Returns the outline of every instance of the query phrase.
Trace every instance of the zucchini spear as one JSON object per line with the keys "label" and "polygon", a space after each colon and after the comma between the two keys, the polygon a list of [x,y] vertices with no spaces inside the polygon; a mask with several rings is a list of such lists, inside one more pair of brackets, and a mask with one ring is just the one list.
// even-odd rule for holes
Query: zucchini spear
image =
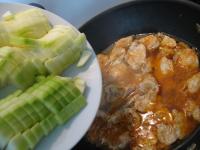
{"label": "zucchini spear", "polygon": [[2,99],[0,105],[0,149],[13,150],[20,150],[33,149],[42,138],[50,133],[56,126],[64,124],[68,120],[77,113],[86,105],[86,101],[79,88],[84,89],[84,87],[76,86],[76,78],[74,79],[56,76],[48,76],[50,77],[40,79],[37,83],[23,92],[16,91],[16,93],[13,93],[10,97]]}

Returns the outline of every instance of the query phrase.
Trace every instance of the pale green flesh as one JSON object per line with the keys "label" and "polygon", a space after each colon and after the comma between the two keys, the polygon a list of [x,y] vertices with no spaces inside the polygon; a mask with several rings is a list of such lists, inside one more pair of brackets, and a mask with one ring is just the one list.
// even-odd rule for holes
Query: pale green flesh
{"label": "pale green flesh", "polygon": [[[48,135],[51,131],[59,125],[63,124],[76,114],[87,104],[82,94],[86,85],[79,81],[75,82],[75,79],[64,77],[54,76],[60,74],[71,65],[78,61],[82,53],[86,48],[86,38],[84,34],[78,32],[69,26],[63,25],[57,25],[52,28],[45,15],[38,9],[31,9],[26,11],[15,14],[5,14],[4,20],[0,21],[0,88],[10,85],[14,85],[21,90],[19,90],[6,97],[0,101],[0,149],[11,150],[23,150],[34,149],[37,144],[43,137]],[[86,56],[79,64],[83,65],[86,61]]]}
{"label": "pale green flesh", "polygon": [[[33,149],[37,144],[43,137],[48,135],[55,127],[64,123],[81,110],[86,104],[85,98],[83,97],[81,93],[75,85],[73,79],[55,76],[51,76],[46,78],[40,78],[37,83],[28,89],[23,92],[18,91],[11,96],[5,99],[0,105],[0,141],[0,149],[6,148],[8,150],[23,150],[24,148]],[[4,110],[2,106],[8,106],[8,108]],[[10,102],[13,104],[9,106]],[[8,103],[6,99],[10,101]]]}
{"label": "pale green flesh", "polygon": [[[0,54],[2,57],[0,60],[0,87],[4,87],[7,84],[13,84],[20,88],[24,89],[30,86],[35,82],[38,75],[42,75],[45,76],[49,74],[56,75],[60,74],[67,68],[74,63],[79,59],[81,54],[86,48],[86,39],[85,35],[74,31],[73,27],[63,26],[55,26],[50,32],[40,39],[32,39],[32,42],[27,42],[27,38],[20,38],[19,42],[17,37],[12,38],[12,44],[21,47],[8,47],[10,46],[0,48]],[[66,38],[71,40],[63,40]],[[9,53],[6,52],[9,51]]]}

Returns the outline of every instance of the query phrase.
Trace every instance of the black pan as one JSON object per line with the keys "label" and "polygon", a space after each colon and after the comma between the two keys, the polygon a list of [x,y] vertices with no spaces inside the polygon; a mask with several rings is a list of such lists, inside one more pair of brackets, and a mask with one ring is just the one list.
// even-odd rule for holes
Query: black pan
{"label": "black pan", "polygon": [[[107,47],[115,41],[120,38],[124,36],[141,33],[158,32],[164,32],[168,34],[173,35],[188,42],[193,46],[200,50],[200,7],[199,5],[189,1],[177,0],[139,0],[137,1],[133,1],[113,8],[108,10],[97,16],[88,22],[80,28],[80,31],[85,33],[89,41],[93,47],[96,53],[98,53]],[[187,147],[194,143],[198,144],[197,145],[196,149],[200,149],[200,127],[194,133],[183,141],[179,141],[172,145],[171,149],[182,150],[187,149]],[[75,150],[92,150],[99,149],[95,145],[89,144],[84,137],[74,149]]]}

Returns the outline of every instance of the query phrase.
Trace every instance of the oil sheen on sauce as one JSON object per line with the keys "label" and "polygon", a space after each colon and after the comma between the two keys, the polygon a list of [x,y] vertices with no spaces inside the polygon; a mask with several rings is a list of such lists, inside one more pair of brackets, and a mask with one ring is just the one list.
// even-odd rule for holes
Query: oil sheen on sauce
{"label": "oil sheen on sauce", "polygon": [[[110,50],[116,49],[121,52],[115,55],[120,62],[114,61],[112,52],[101,53],[98,57],[103,76],[103,90],[107,95],[102,97],[102,103],[99,112],[93,124],[88,133],[88,137],[91,142],[100,144],[101,145],[106,145],[111,149],[121,149],[126,148],[134,150],[150,149],[154,150],[165,149],[169,149],[171,144],[180,139],[183,139],[191,134],[198,125],[199,120],[192,117],[192,113],[186,108],[186,104],[190,101],[194,102],[195,106],[192,108],[198,108],[200,105],[200,92],[189,93],[186,85],[188,80],[188,79],[199,72],[199,67],[187,66],[192,60],[193,57],[186,57],[187,61],[182,59],[186,59],[182,51],[185,50],[188,56],[193,55],[197,59],[197,53],[187,45],[185,43],[176,41],[175,46],[170,47],[175,40],[163,34],[157,34],[152,36],[147,36],[146,40],[143,35],[142,37],[132,37],[131,42],[142,43],[143,45],[136,45],[136,48],[141,48],[144,44],[146,47],[146,57],[151,65],[151,70],[144,73],[132,69],[125,59],[128,59],[127,54],[130,47],[130,38],[123,39],[115,44]],[[137,94],[141,99],[141,94],[137,89],[142,81],[150,75],[154,77],[159,87],[155,97],[155,100],[149,101],[148,106],[144,110],[136,107],[134,99],[137,99]],[[173,71],[169,72],[164,75],[161,69],[162,60],[171,60],[173,67]],[[156,45],[155,37],[160,44],[152,50],[148,47]],[[167,46],[161,44],[167,41],[170,45]],[[150,89],[147,88],[147,93],[152,90],[150,86]],[[144,55],[137,55],[133,54],[134,57],[142,56]],[[168,52],[162,51],[163,47]],[[176,136],[174,132],[180,133]],[[170,135],[171,131],[175,136]],[[109,88],[111,84],[114,88]],[[133,100],[133,106],[128,104],[132,103]],[[128,112],[132,112],[127,115],[125,114]],[[106,93],[107,89],[111,90]],[[154,45],[150,43],[154,41]],[[138,62],[142,61],[138,58]],[[197,119],[200,114],[197,114]],[[120,58],[125,55],[123,59]],[[161,133],[165,131],[168,133]],[[113,65],[115,63],[118,65]]]}

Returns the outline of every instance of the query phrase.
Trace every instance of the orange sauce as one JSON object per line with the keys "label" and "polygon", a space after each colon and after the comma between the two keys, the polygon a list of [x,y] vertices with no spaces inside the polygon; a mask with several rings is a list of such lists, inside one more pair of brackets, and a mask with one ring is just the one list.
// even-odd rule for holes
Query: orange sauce
{"label": "orange sauce", "polygon": [[[177,110],[184,113],[184,126],[182,127],[184,132],[184,136],[186,137],[191,134],[198,125],[198,122],[190,117],[186,116],[184,109],[186,101],[190,99],[194,101],[200,106],[200,92],[198,92],[191,94],[186,90],[185,85],[186,82],[191,76],[200,71],[199,68],[192,69],[190,68],[186,69],[176,64],[173,60],[174,71],[164,76],[163,75],[160,69],[160,61],[163,56],[159,51],[159,49],[147,53],[147,58],[151,59],[152,69],[152,73],[159,85],[159,91],[157,95],[156,100],[152,103],[148,105],[152,105],[145,114],[140,112],[141,120],[141,124],[130,129],[127,125],[129,120],[126,118],[121,119],[116,125],[111,128],[116,128],[115,132],[111,132],[111,131],[105,122],[105,125],[102,120],[96,119],[94,124],[98,124],[101,128],[100,130],[105,130],[104,135],[99,137],[104,137],[115,143],[118,139],[118,136],[122,133],[128,131],[132,139],[130,148],[138,145],[142,147],[144,144],[148,144],[148,142],[155,142],[156,137],[154,137],[156,134],[156,125],[161,123],[168,124],[173,124],[172,110],[176,109]],[[141,80],[135,73],[135,72],[128,67],[119,67],[128,64],[122,64],[122,63],[117,66],[119,70],[118,74],[113,74],[120,77],[113,81],[109,81],[109,78],[112,73],[112,69],[116,69],[109,66],[108,63],[110,53],[105,54],[101,54],[98,56],[100,61],[100,65],[102,72],[104,81],[107,81],[119,84],[123,87],[127,87],[133,85],[137,85]],[[119,109],[126,100],[126,97],[121,97],[110,105],[111,110],[110,113],[112,113]],[[156,148],[159,149],[166,149],[169,147],[158,142],[157,141]],[[176,48],[180,49],[188,46],[182,43],[177,43]],[[98,137],[97,133],[90,132],[90,137]],[[172,60],[173,56],[168,54],[167,58]],[[151,136],[151,132],[154,133]]]}

